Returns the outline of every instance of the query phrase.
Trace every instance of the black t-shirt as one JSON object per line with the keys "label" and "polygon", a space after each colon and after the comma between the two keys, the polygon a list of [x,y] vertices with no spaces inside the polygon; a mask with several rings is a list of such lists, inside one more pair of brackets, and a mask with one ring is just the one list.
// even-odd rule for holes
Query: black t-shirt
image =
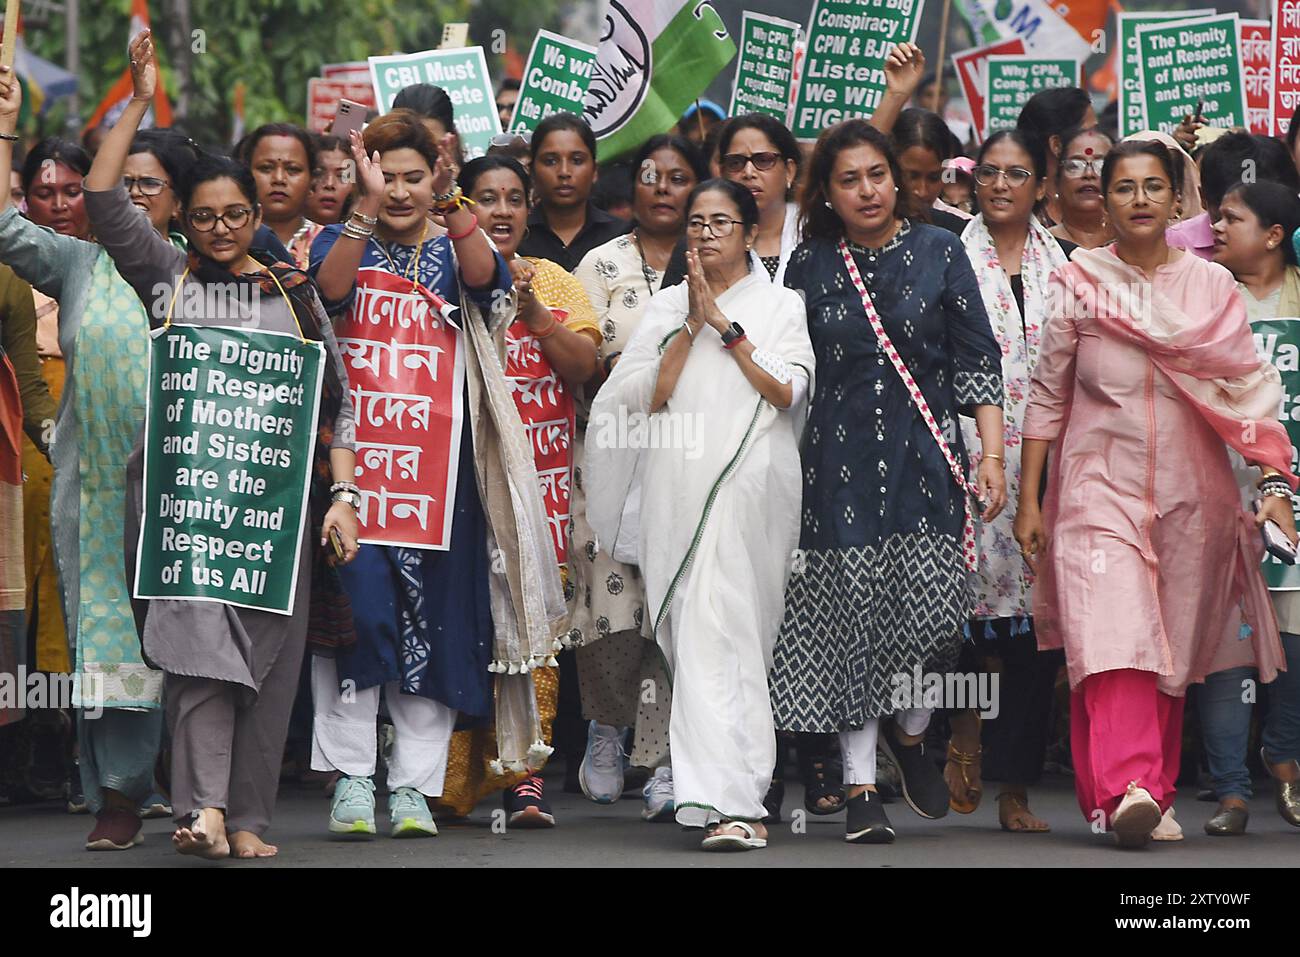
{"label": "black t-shirt", "polygon": [[593,249],[630,231],[631,224],[610,214],[588,202],[586,209],[586,220],[584,226],[567,246],[550,228],[541,206],[537,207],[530,213],[527,224],[527,234],[517,250],[518,255],[551,260],[572,273],[585,255]]}
{"label": "black t-shirt", "polygon": [[[1024,311],[1024,290],[1022,276],[1018,273],[1009,277],[1011,290],[1022,318],[1022,332],[1024,321],[1023,317]],[[1068,260],[1073,252],[1078,248],[1077,244],[1057,237],[1053,237],[1059,245]]]}

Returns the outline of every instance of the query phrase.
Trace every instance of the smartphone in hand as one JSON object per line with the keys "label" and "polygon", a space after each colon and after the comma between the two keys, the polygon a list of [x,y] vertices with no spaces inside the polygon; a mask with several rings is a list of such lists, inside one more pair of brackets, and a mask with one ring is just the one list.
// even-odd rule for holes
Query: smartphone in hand
{"label": "smartphone in hand", "polygon": [[331,136],[337,136],[347,142],[351,131],[360,131],[364,125],[365,119],[368,109],[365,105],[341,97],[338,104],[334,121],[329,131]]}

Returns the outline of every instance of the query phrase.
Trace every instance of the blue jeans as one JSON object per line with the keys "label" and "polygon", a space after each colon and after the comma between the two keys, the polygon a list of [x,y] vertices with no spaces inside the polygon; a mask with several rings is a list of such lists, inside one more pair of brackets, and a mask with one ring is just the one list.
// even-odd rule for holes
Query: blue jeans
{"label": "blue jeans", "polygon": [[[1243,666],[1208,675],[1197,697],[1208,768],[1217,800],[1233,797],[1249,800],[1253,793],[1246,763],[1253,695],[1245,701],[1246,682],[1256,680],[1255,669]],[[1267,760],[1276,763],[1300,758],[1300,634],[1281,633],[1288,667],[1268,687],[1268,708],[1262,735]]]}
{"label": "blue jeans", "polygon": [[1266,760],[1272,763],[1282,763],[1289,760],[1300,760],[1300,634],[1283,633],[1281,637],[1287,664],[1287,670],[1279,674],[1274,682],[1268,686],[1269,694],[1269,709],[1261,740]]}

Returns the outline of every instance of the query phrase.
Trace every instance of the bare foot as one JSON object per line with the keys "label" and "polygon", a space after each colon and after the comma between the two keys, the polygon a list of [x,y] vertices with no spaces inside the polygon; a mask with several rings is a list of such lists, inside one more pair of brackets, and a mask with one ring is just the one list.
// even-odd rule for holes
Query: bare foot
{"label": "bare foot", "polygon": [[1004,830],[1020,833],[1044,833],[1050,831],[1050,824],[1039,818],[1030,811],[1026,795],[1005,792],[998,797],[999,821]]}
{"label": "bare foot", "polygon": [[233,857],[240,859],[267,858],[276,856],[278,852],[278,846],[266,844],[256,835],[251,832],[240,830],[232,833],[229,838],[230,852]]}
{"label": "bare foot", "polygon": [[223,810],[215,808],[205,808],[198,811],[191,827],[178,827],[172,837],[173,844],[179,853],[197,856],[213,860],[227,858],[231,851],[225,830]]}

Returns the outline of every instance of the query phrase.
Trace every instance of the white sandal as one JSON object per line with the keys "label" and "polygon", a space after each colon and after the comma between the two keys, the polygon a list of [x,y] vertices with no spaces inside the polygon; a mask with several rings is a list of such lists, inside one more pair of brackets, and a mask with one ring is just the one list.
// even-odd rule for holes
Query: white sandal
{"label": "white sandal", "polygon": [[[755,828],[748,822],[736,820],[719,822],[716,830],[702,841],[701,848],[706,851],[725,851],[758,849],[767,847],[767,839],[758,837]],[[744,836],[732,833],[723,833],[730,828],[739,828]]]}

